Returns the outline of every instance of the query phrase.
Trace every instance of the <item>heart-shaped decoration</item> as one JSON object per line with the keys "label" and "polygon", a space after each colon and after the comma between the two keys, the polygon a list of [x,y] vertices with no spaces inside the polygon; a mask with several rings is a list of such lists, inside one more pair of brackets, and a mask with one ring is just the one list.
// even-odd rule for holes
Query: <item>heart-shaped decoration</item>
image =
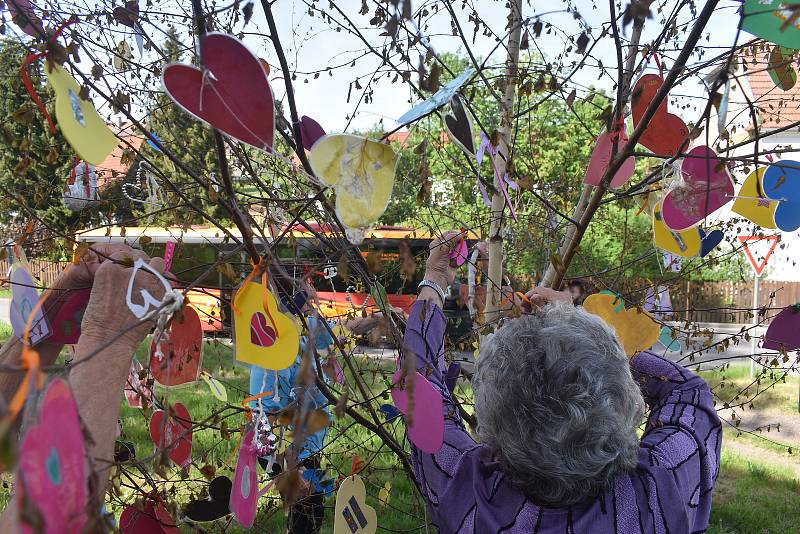
{"label": "heart-shaped decoration", "polygon": [[[84,313],[88,304],[91,293],[91,289],[87,289],[75,290],[71,291],[65,302],[61,305],[50,319],[49,309],[47,312],[49,323],[53,325],[53,332],[50,338],[50,342],[58,344],[67,344],[72,345],[78,342],[81,332],[81,324]],[[47,309],[47,301],[43,306]]]}
{"label": "heart-shaped decoration", "polygon": [[40,284],[31,274],[29,264],[24,261],[19,261],[13,264],[9,278],[10,280],[12,297],[9,310],[10,320],[13,330],[19,339],[23,340],[27,322],[32,313],[36,310],[31,321],[30,338],[31,345],[35,345],[52,335],[52,329],[41,308],[35,309],[39,300],[39,295],[36,289]]}
{"label": "heart-shaped decoration", "polygon": [[299,332],[294,322],[290,316],[279,311],[275,297],[269,289],[261,284],[249,281],[238,289],[234,297],[234,331],[236,360],[268,369],[279,370],[287,368],[294,363],[299,347]]}
{"label": "heart-shaped decoration", "polygon": [[700,257],[705,257],[715,248],[720,244],[724,237],[723,231],[718,229],[707,233],[704,229],[698,229],[701,240],[701,244]]}
{"label": "heart-shaped decoration", "polygon": [[784,47],[778,46],[774,46],[769,54],[768,72],[774,84],[783,91],[788,91],[792,89],[797,81],[797,73],[793,65],[793,51]]}
{"label": "heart-shaped decoration", "polygon": [[163,304],[163,296],[159,298],[154,297],[147,289],[139,288],[138,293],[142,301],[141,304],[134,301],[135,289],[135,282],[138,272],[143,269],[156,277],[163,289],[165,295],[172,290],[171,284],[156,270],[145,261],[139,257],[134,263],[133,269],[128,284],[126,296],[126,302],[128,307],[135,316],[140,319],[146,316],[153,308],[157,308]]}
{"label": "heart-shaped decoration", "polygon": [[661,328],[659,323],[648,313],[635,308],[625,309],[625,302],[620,296],[608,291],[604,291],[591,295],[584,301],[583,307],[586,311],[597,315],[613,328],[622,347],[627,356],[632,356],[653,346],[659,338]]}
{"label": "heart-shaped decoration", "polygon": [[668,228],[675,230],[684,230],[696,225],[732,200],[734,195],[734,186],[726,165],[720,160],[712,149],[706,146],[699,146],[692,149],[684,160],[681,167],[684,184],[670,191],[665,195],[662,205],[663,219]]}
{"label": "heart-shaped decoration", "polygon": [[701,247],[701,238],[697,228],[692,228],[682,231],[677,231],[669,229],[664,223],[662,213],[661,202],[657,202],[653,208],[653,226],[654,242],[656,247],[677,256],[684,257],[695,257],[700,253]]}
{"label": "heart-shaped decoration", "polygon": [[132,360],[128,378],[124,390],[124,394],[126,401],[131,408],[144,408],[143,404],[148,405],[153,404],[153,392],[151,388],[138,377],[143,368],[135,356]]}
{"label": "heart-shaped decoration", "polygon": [[94,166],[84,162],[78,162],[72,169],[68,182],[62,197],[65,206],[72,211],[79,211],[90,206],[99,199],[97,188],[97,177]]}
{"label": "heart-shaped decoration", "polygon": [[343,479],[337,492],[334,515],[334,534],[375,534],[377,527],[377,515],[375,509],[366,503],[366,489],[363,481],[359,475],[353,474]]}
{"label": "heart-shaped decoration", "polygon": [[763,181],[764,174],[767,170],[767,166],[755,170],[748,175],[739,191],[738,195],[731,208],[731,210],[763,228],[775,229],[775,213],[779,203],[764,196]]}
{"label": "heart-shaped decoration", "polygon": [[127,0],[124,7],[120,6],[114,8],[112,15],[117,22],[123,25],[133,29],[138,21],[139,13],[139,9],[138,0]]}
{"label": "heart-shaped decoration", "polygon": [[[417,372],[401,381],[402,373],[399,369],[392,378],[393,387],[391,393],[394,405],[404,414],[409,415],[409,404],[413,404],[413,410],[410,418],[411,422],[408,426],[408,435],[413,444],[421,450],[428,453],[437,453],[442,446],[444,430],[443,403],[441,394],[427,379]],[[406,385],[409,378],[413,379],[413,399],[410,400]]]}
{"label": "heart-shaped decoration", "polygon": [[191,383],[198,380],[202,364],[203,348],[203,333],[201,321],[195,309],[190,306],[184,306],[181,313],[174,317],[168,331],[164,333],[162,338],[157,347],[155,340],[151,343],[149,367],[156,382],[162,386],[169,387],[178,386]]}
{"label": "heart-shaped decoration", "polygon": [[214,478],[209,485],[207,498],[190,502],[185,509],[185,514],[191,521],[198,522],[208,522],[223,518],[231,513],[229,503],[232,491],[232,481],[227,477],[221,476]]}
{"label": "heart-shaped decoration", "polygon": [[45,37],[41,19],[35,13],[33,4],[28,0],[9,0],[6,4],[11,14],[12,19],[17,26],[25,33],[33,37]]}
{"label": "heart-shaped decoration", "polygon": [[273,345],[277,337],[273,328],[268,323],[266,316],[260,312],[253,313],[250,323],[250,331],[251,343],[261,347],[269,347]]}
{"label": "heart-shaped decoration", "polygon": [[450,105],[451,113],[444,114],[444,122],[450,139],[469,156],[475,157],[476,152],[473,129],[471,121],[458,94],[455,94],[450,101]]}
{"label": "heart-shaped decoration", "polygon": [[408,124],[428,115],[452,99],[457,92],[477,71],[473,68],[469,68],[463,72],[458,76],[443,86],[434,94],[424,101],[418,104],[401,116],[397,121],[399,125]]}
{"label": "heart-shaped decoration", "polygon": [[248,426],[243,435],[236,467],[229,504],[229,508],[234,514],[238,522],[245,528],[250,528],[255,520],[259,492],[257,482],[256,449],[253,444],[254,432],[252,426]]}
{"label": "heart-shaped decoration", "polygon": [[153,500],[147,500],[142,511],[130,505],[124,509],[120,517],[119,526],[121,534],[180,534],[180,530],[177,527],[177,523],[168,512],[162,503],[154,504]]}
{"label": "heart-shaped decoration", "polygon": [[661,330],[659,335],[658,342],[664,346],[666,350],[673,351],[678,351],[682,350],[682,346],[681,342],[677,338],[673,337],[673,329],[667,326],[663,326]]}
{"label": "heart-shaped decoration", "polygon": [[792,12],[785,7],[788,2],[784,0],[745,0],[742,11],[742,29],[752,34],[782,46],[794,49],[800,49],[800,29],[796,20],[793,24],[786,24],[787,20],[792,17]]}
{"label": "heart-shaped decoration", "polygon": [[776,227],[783,231],[792,232],[800,228],[800,162],[791,160],[782,160],[769,166],[764,174],[763,181],[764,193],[770,199],[778,201],[778,205],[775,210],[774,220]]}
{"label": "heart-shaped decoration", "polygon": [[311,118],[305,115],[300,118],[300,126],[303,145],[306,150],[310,150],[315,142],[327,134],[318,122]]}
{"label": "heart-shaped decoration", "polygon": [[[613,146],[612,135],[607,132],[603,132],[597,138],[585,176],[584,183],[591,185],[598,186],[610,162]],[[612,179],[609,187],[616,188],[621,187],[632,177],[635,170],[635,158],[632,155],[625,160]],[[623,127],[620,131],[618,146],[618,150],[626,144],[628,139]]]}
{"label": "heart-shaped decoration", "polygon": [[118,143],[117,137],[111,132],[106,123],[98,114],[91,100],[86,100],[80,97],[81,89],[69,73],[56,63],[47,62],[45,71],[48,81],[56,95],[56,116],[63,135],[78,155],[87,162],[96,165],[101,164],[105,159],[116,147]]}
{"label": "heart-shaped decoration", "polygon": [[227,34],[213,32],[208,34],[199,42],[204,64],[203,69],[180,63],[172,63],[165,68],[162,75],[162,83],[167,93],[174,102],[188,113],[232,138],[267,152],[272,152],[275,124],[275,113],[272,92],[262,62],[239,39]]}
{"label": "heart-shaped decoration", "polygon": [[[665,98],[658,107],[646,129],[638,142],[658,155],[676,155],[687,142],[689,131],[687,126],[681,118],[668,112],[667,98]],[[648,74],[641,77],[635,85],[632,95],[632,112],[634,129],[638,126],[646,110],[664,81],[658,74]]]}
{"label": "heart-shaped decoration", "polygon": [[466,262],[468,254],[468,246],[466,240],[462,237],[449,254],[450,264],[458,267],[462,266]]}
{"label": "heart-shaped decoration", "polygon": [[214,397],[223,402],[227,402],[227,392],[225,387],[221,382],[205,372],[201,372],[201,378],[205,381]]}
{"label": "heart-shaped decoration", "polygon": [[766,349],[780,351],[780,350],[791,351],[800,348],[800,311],[797,306],[787,306],[772,319],[762,342],[762,347]]}
{"label": "heart-shaped decoration", "polygon": [[386,417],[386,421],[388,422],[392,421],[403,414],[394,405],[390,404],[384,404],[379,407],[380,412]]}
{"label": "heart-shaped decoration", "polygon": [[323,137],[314,144],[309,155],[309,161],[316,176],[336,190],[336,211],[343,223],[350,229],[364,229],[375,223],[385,210],[392,192],[398,156],[389,145],[357,136],[344,134],[335,134]]}
{"label": "heart-shaped decoration", "polygon": [[163,410],[154,411],[149,423],[149,432],[151,439],[160,450],[166,450],[170,459],[181,467],[186,467],[191,463],[192,443],[192,428],[191,417],[185,406],[180,403],[175,403],[171,408],[171,416]]}
{"label": "heart-shaped decoration", "polygon": [[[67,383],[61,379],[55,378],[47,387],[39,413],[38,423],[27,430],[20,444],[20,451],[18,479],[22,484],[17,486],[40,512],[43,520],[41,532],[53,534],[61,532],[82,532],[86,519],[86,492],[84,476],[84,443],[77,406]],[[25,534],[35,532],[26,523],[22,523],[22,530]]]}

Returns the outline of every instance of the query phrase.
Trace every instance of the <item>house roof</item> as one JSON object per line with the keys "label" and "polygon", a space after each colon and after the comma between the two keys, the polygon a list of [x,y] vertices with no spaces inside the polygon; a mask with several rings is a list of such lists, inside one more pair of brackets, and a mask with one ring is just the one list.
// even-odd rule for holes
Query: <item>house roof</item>
{"label": "house roof", "polygon": [[790,91],[785,91],[776,86],[767,70],[768,60],[768,54],[758,53],[757,60],[753,60],[752,56],[746,58],[747,76],[753,95],[755,105],[762,120],[761,127],[771,129],[783,127],[800,120],[800,80]]}
{"label": "house roof", "polygon": [[140,148],[145,138],[129,123],[125,123],[119,126],[110,126],[120,140],[119,144],[106,159],[95,167],[96,172],[98,179],[98,188],[102,188],[114,181],[125,176],[135,159],[135,154]]}

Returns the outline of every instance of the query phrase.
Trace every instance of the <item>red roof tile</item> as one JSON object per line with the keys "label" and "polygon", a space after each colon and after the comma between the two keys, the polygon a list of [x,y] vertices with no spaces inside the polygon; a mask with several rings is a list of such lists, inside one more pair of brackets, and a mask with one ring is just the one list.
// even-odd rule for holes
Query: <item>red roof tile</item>
{"label": "red roof tile", "polygon": [[124,124],[118,127],[110,126],[120,140],[118,145],[104,161],[96,166],[96,171],[98,179],[98,188],[102,188],[111,182],[124,177],[131,165],[128,161],[123,162],[123,155],[126,150],[131,152],[126,160],[133,162],[135,157],[134,152],[139,150],[145,138],[134,128],[132,124]]}
{"label": "red roof tile", "polygon": [[761,127],[772,129],[786,126],[794,122],[800,121],[800,81],[790,91],[784,91],[776,86],[766,69],[768,64],[768,53],[758,52],[757,61],[753,63],[753,56],[745,57],[748,78],[753,94],[755,105],[761,119]]}

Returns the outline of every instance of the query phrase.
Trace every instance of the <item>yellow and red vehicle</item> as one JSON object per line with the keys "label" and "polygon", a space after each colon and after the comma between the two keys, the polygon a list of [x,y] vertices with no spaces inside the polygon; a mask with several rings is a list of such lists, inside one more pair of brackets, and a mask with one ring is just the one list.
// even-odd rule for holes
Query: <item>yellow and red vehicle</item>
{"label": "yellow and red vehicle", "polygon": [[[172,262],[171,271],[184,287],[193,284],[187,295],[191,305],[197,309],[207,331],[227,331],[230,327],[227,310],[230,298],[229,289],[233,281],[228,278],[232,272],[242,279],[250,268],[245,252],[238,252],[235,243],[217,228],[200,226],[186,227],[112,227],[85,231],[76,236],[77,241],[89,243],[125,243],[140,247],[150,255],[163,255],[166,242],[178,243]],[[324,242],[335,237],[323,226],[312,222],[308,227],[296,225],[281,232],[282,237],[273,250],[290,276],[296,279],[304,278],[316,289],[319,300],[319,312],[328,318],[340,317],[353,312],[370,314],[378,309],[369,293],[364,291],[362,278],[351,272],[350,266],[330,259],[334,248],[353,246],[344,240],[336,247]],[[358,247],[368,266],[369,274],[385,287],[390,305],[408,312],[416,297],[417,284],[421,281],[429,244],[434,237],[430,232],[407,227],[381,226],[370,231]],[[221,263],[233,266],[234,271],[216,268]],[[241,237],[238,229],[232,228],[227,231],[236,238]],[[472,243],[479,238],[470,232],[466,237]]]}

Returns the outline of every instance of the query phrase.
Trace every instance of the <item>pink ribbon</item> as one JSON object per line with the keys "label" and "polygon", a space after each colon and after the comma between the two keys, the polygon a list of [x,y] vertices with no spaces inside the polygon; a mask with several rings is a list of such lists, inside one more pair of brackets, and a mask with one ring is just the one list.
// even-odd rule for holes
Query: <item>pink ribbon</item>
{"label": "pink ribbon", "polygon": [[[491,143],[485,133],[481,130],[480,135],[480,144],[476,156],[479,172],[485,152],[488,151],[491,157],[490,159],[493,169],[506,203],[510,210],[511,215],[514,221],[519,222],[508,194],[508,187],[515,191],[518,187],[515,181],[511,180],[507,171],[503,177],[501,177],[495,161],[498,151]],[[488,195],[480,179],[480,174],[478,180],[484,200],[487,205],[491,205]]]}

